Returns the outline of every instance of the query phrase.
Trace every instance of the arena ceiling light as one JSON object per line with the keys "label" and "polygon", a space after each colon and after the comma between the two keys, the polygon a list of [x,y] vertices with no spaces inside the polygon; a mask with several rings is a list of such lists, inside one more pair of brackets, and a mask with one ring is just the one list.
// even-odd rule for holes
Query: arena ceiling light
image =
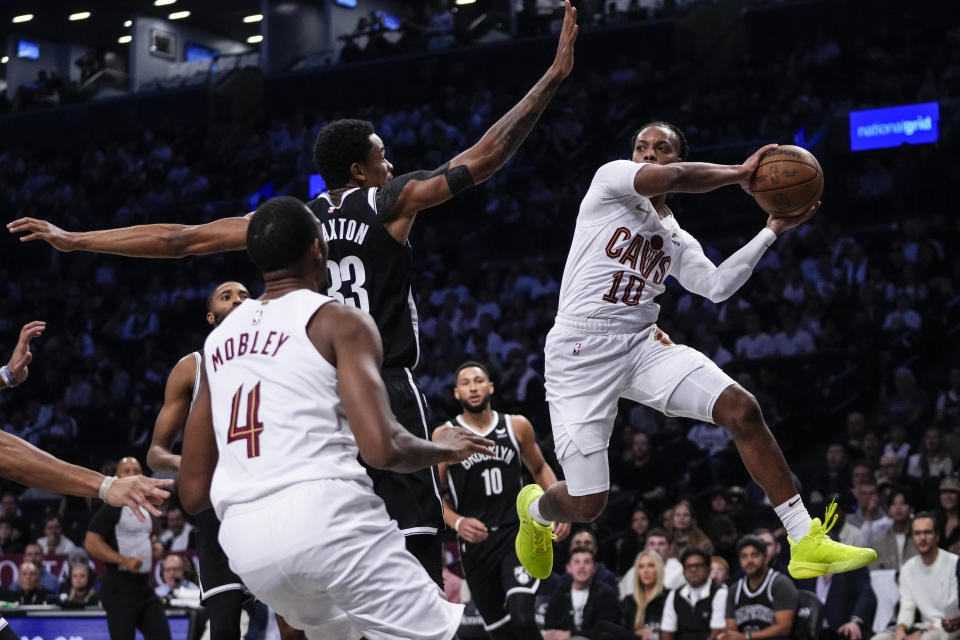
{"label": "arena ceiling light", "polygon": [[244,23],[255,23],[259,22],[263,20],[263,14],[255,14],[253,15],[246,16],[242,19]]}
{"label": "arena ceiling light", "polygon": [[21,15],[15,16],[11,19],[13,23],[23,23],[31,21],[35,16],[32,14],[25,14]]}
{"label": "arena ceiling light", "polygon": [[118,43],[123,44],[127,44],[131,42],[133,37],[129,35],[125,35],[118,38]]}
{"label": "arena ceiling light", "polygon": [[84,20],[90,18],[91,13],[87,11],[82,11],[84,12],[80,12],[74,13],[69,15],[68,19],[71,21],[75,21]]}
{"label": "arena ceiling light", "polygon": [[9,61],[9,57],[7,56],[2,56],[2,58],[0,58],[0,64],[7,64]]}
{"label": "arena ceiling light", "polygon": [[455,5],[461,6],[466,5],[474,4],[477,0],[455,0]]}
{"label": "arena ceiling light", "polygon": [[165,6],[173,4],[177,1],[175,0],[154,0],[154,5],[157,6]]}
{"label": "arena ceiling light", "polygon": [[168,15],[168,19],[173,20],[183,19],[189,17],[192,13],[189,11],[179,11],[177,12],[173,12]]}
{"label": "arena ceiling light", "polygon": [[124,28],[128,28],[132,26],[132,20],[126,20],[123,24]]}
{"label": "arena ceiling light", "polygon": [[258,34],[259,35],[254,35],[247,38],[247,43],[252,44],[257,44],[263,41],[263,36]]}

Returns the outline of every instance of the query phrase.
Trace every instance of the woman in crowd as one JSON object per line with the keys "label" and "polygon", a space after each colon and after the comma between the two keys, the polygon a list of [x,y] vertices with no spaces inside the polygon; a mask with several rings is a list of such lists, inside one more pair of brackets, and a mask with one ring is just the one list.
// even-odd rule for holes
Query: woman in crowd
{"label": "woman in crowd", "polygon": [[704,550],[711,555],[713,551],[713,545],[708,536],[698,527],[691,502],[684,498],[674,505],[670,523],[673,532],[677,557],[681,555],[686,548],[693,547]]}
{"label": "woman in crowd", "polygon": [[629,558],[636,558],[637,553],[644,548],[647,533],[650,529],[654,520],[651,512],[643,505],[636,506],[631,516],[630,526],[622,537],[617,541],[616,556],[617,562],[615,568],[616,574],[621,575],[630,570],[631,566]]}
{"label": "woman in crowd", "polygon": [[939,485],[939,514],[938,521],[940,529],[939,536],[939,546],[952,552],[954,547],[960,540],[960,476],[954,474],[943,477]]}
{"label": "woman in crowd", "polygon": [[654,550],[639,552],[634,563],[634,587],[633,594],[624,598],[621,602],[624,626],[645,640],[659,640],[660,623],[667,592],[664,588],[664,563],[662,557]]}
{"label": "woman in crowd", "polygon": [[81,608],[99,604],[99,594],[94,588],[94,575],[89,565],[83,562],[72,563],[70,569],[70,587],[68,592],[61,594],[61,606],[65,608]]}

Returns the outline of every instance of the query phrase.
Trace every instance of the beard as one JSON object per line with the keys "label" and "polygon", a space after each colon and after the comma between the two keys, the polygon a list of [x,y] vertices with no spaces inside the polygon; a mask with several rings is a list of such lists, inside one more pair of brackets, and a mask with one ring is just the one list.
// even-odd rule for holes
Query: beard
{"label": "beard", "polygon": [[476,414],[482,413],[489,408],[491,396],[493,394],[487,394],[478,405],[472,405],[464,401],[460,401],[460,406],[464,411]]}

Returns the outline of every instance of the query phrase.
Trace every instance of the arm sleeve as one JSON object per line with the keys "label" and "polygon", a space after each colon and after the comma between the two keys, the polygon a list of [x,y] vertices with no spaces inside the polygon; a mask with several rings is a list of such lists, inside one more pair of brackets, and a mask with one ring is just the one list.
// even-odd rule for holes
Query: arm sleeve
{"label": "arm sleeve", "polygon": [[901,567],[899,591],[900,593],[899,612],[897,618],[897,626],[902,625],[909,630],[914,623],[916,612],[916,603],[912,595],[914,588],[908,572],[905,572]]}
{"label": "arm sleeve", "polygon": [[87,529],[99,535],[106,540],[110,539],[116,525],[119,520],[121,508],[111,506],[104,504],[100,508],[92,517]]}
{"label": "arm sleeve", "polygon": [[749,278],[754,268],[769,246],[773,244],[777,236],[773,231],[764,228],[749,242],[718,266],[714,265],[705,254],[700,243],[688,233],[682,232],[685,243],[675,274],[680,284],[689,291],[709,299],[715,303],[723,302],[739,289]]}
{"label": "arm sleeve", "polygon": [[719,588],[715,594],[712,602],[710,624],[710,629],[722,629],[726,627],[726,607],[728,596],[728,590],[725,588]]}
{"label": "arm sleeve", "polygon": [[676,590],[671,590],[666,597],[661,622],[661,631],[676,632],[677,630],[677,619],[674,601],[675,599]]}
{"label": "arm sleeve", "polygon": [[791,580],[784,575],[778,575],[772,587],[772,599],[774,611],[789,610],[796,610],[798,605],[799,599],[798,590]]}
{"label": "arm sleeve", "polygon": [[599,167],[590,186],[596,188],[604,198],[616,198],[626,195],[637,195],[634,185],[634,180],[638,171],[648,163],[637,163],[630,160],[615,160]]}
{"label": "arm sleeve", "polygon": [[420,170],[398,176],[388,181],[383,187],[377,188],[375,193],[376,213],[384,220],[390,220],[392,210],[405,186],[411,181],[416,180],[427,180],[438,173],[424,170]]}
{"label": "arm sleeve", "polygon": [[569,592],[562,590],[555,591],[549,602],[545,616],[544,629],[568,630],[564,620],[564,614],[568,606]]}
{"label": "arm sleeve", "polygon": [[856,590],[857,595],[851,616],[859,619],[861,626],[868,625],[873,618],[876,610],[877,600],[870,581],[869,572],[867,568],[863,567],[855,571],[850,574]]}

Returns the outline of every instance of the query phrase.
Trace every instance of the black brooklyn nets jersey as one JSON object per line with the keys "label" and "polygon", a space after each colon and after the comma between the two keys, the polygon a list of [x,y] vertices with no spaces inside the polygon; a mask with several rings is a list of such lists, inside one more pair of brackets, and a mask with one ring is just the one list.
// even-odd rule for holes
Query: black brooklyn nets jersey
{"label": "black brooklyn nets jersey", "polygon": [[412,291],[413,259],[410,244],[400,244],[390,235],[377,211],[376,188],[355,188],[344,192],[339,207],[333,206],[329,194],[324,193],[307,204],[320,221],[324,236],[329,248],[327,263],[328,287],[324,293],[343,303],[351,304],[373,316],[382,339],[384,352],[383,368],[400,367],[414,368],[419,360],[417,314]]}
{"label": "black brooklyn nets jersey", "polygon": [[494,441],[495,456],[476,453],[459,463],[448,465],[450,488],[456,511],[464,516],[477,518],[488,527],[508,526],[518,522],[516,510],[516,497],[523,485],[522,466],[518,442],[509,416],[495,411],[495,423],[483,433],[465,425],[458,417],[448,423],[454,427],[465,428],[478,435]]}

